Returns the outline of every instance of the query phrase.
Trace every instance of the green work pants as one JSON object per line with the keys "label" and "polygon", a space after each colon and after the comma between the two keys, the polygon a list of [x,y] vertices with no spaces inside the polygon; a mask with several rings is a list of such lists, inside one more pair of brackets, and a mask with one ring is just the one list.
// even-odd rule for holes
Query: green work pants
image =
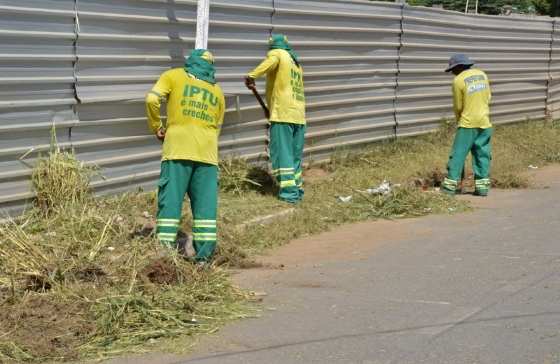
{"label": "green work pants", "polygon": [[465,159],[470,151],[473,157],[473,168],[475,180],[475,193],[481,195],[487,195],[489,191],[491,183],[489,176],[491,160],[491,140],[493,129],[467,128],[458,128],[448,163],[448,176],[444,181],[442,186],[445,192],[454,194],[458,187],[464,167]]}
{"label": "green work pants", "polygon": [[270,156],[273,170],[273,174],[276,178],[280,188],[279,193],[279,198],[284,201],[291,203],[296,203],[303,198],[302,158],[305,140],[305,134],[306,126],[292,123],[272,122],[270,129]]}
{"label": "green work pants", "polygon": [[190,199],[193,218],[193,243],[197,261],[208,261],[214,253],[217,241],[217,224],[216,220],[217,212],[218,186],[218,166],[185,160],[170,160],[162,162],[160,176],[158,195],[157,235],[161,243],[168,246],[176,247],[176,240],[182,214],[182,207],[185,195],[187,193]]}

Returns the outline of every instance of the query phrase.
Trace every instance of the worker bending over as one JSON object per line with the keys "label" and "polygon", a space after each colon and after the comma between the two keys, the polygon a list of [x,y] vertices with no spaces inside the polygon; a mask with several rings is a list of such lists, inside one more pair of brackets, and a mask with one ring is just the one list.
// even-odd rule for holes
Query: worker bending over
{"label": "worker bending over", "polygon": [[452,89],[454,109],[458,127],[448,165],[448,175],[443,184],[443,191],[449,194],[454,195],[458,189],[466,158],[469,152],[472,152],[473,160],[473,168],[475,179],[475,195],[487,196],[491,183],[489,177],[491,157],[491,139],[493,131],[490,119],[490,113],[489,104],[491,100],[491,91],[488,77],[482,70],[471,68],[474,64],[465,54],[452,55],[446,72],[452,72],[455,76]]}
{"label": "worker bending over", "polygon": [[267,75],[266,97],[269,108],[270,134],[270,155],[273,172],[280,187],[279,198],[284,201],[291,203],[298,203],[303,197],[302,157],[305,139],[306,122],[305,117],[305,102],[303,76],[303,69],[298,60],[298,56],[289,45],[287,37],[280,34],[271,35],[269,42],[270,49],[265,60],[254,70],[247,75],[245,82],[249,89],[255,89],[255,79]]}

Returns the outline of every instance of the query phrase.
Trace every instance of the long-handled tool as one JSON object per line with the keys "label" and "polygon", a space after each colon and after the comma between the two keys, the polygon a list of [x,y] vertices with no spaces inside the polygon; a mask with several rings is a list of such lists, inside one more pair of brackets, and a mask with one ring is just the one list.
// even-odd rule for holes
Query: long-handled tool
{"label": "long-handled tool", "polygon": [[266,104],[256,88],[257,87],[252,87],[250,88],[253,94],[262,108],[265,114],[265,117],[268,119],[270,116],[270,112]]}
{"label": "long-handled tool", "polygon": [[[250,88],[253,94],[262,108],[267,119],[267,121],[270,117],[270,112],[266,104],[263,99],[254,85]],[[266,147],[265,148],[266,155],[270,158],[269,146],[270,134],[270,123],[267,123]]]}

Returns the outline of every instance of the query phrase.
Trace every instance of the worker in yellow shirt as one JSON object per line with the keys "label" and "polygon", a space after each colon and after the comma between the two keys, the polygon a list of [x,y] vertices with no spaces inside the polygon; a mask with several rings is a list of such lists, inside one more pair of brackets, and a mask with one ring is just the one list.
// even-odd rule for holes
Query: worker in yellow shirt
{"label": "worker in yellow shirt", "polygon": [[245,84],[250,89],[255,88],[255,79],[267,75],[266,97],[270,112],[269,119],[271,124],[270,131],[270,155],[273,172],[280,187],[279,198],[284,201],[291,203],[298,203],[303,197],[302,157],[305,139],[306,122],[305,115],[305,101],[303,77],[303,69],[299,62],[298,56],[289,45],[287,37],[280,34],[273,34],[269,40],[270,49],[265,60],[246,77]]}
{"label": "worker in yellow shirt", "polygon": [[[222,90],[216,82],[213,56],[208,50],[198,49],[193,51],[186,61],[185,67],[173,69],[163,73],[146,98],[146,106],[149,128],[163,144],[162,161],[158,192],[157,236],[161,244],[171,249],[177,249],[176,239],[180,224],[182,207],[185,194],[189,195],[193,219],[193,245],[196,252],[196,261],[207,262],[215,251],[217,239],[218,155],[218,139],[224,116],[225,102]],[[160,113],[162,99],[167,101],[167,122],[163,124]]]}
{"label": "worker in yellow shirt", "polygon": [[465,54],[456,54],[451,57],[446,72],[452,72],[455,76],[452,87],[454,110],[458,127],[448,165],[448,175],[442,186],[444,192],[454,195],[458,188],[466,157],[470,151],[473,157],[473,168],[475,179],[475,195],[487,196],[491,183],[489,176],[491,157],[491,139],[493,131],[490,119],[490,112],[491,90],[488,77],[483,71],[472,68],[474,64]]}

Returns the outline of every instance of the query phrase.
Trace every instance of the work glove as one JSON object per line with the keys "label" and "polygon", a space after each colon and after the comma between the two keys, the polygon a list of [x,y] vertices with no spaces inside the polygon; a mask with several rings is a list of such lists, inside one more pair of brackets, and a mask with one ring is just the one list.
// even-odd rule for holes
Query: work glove
{"label": "work glove", "polygon": [[245,84],[248,89],[255,89],[256,87],[255,80],[252,78],[248,76],[246,77],[245,78]]}

